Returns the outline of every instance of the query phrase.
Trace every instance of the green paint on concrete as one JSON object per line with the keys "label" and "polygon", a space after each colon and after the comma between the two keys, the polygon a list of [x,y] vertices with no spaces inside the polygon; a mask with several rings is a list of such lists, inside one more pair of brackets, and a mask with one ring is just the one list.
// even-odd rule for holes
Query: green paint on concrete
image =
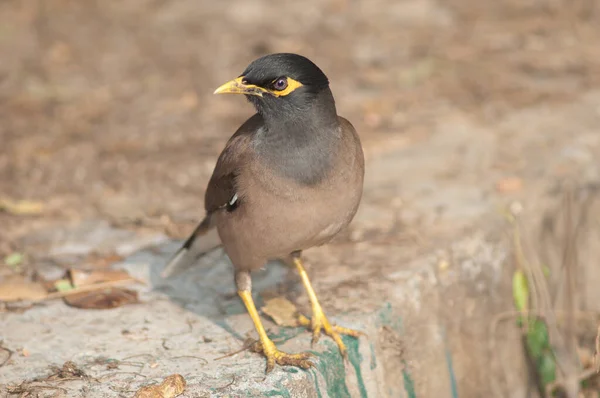
{"label": "green paint on concrete", "polygon": [[450,351],[451,350],[446,349],[445,352],[446,362],[448,369],[451,387],[452,394],[452,398],[458,398],[458,392],[457,383],[454,370],[453,367],[452,355]]}
{"label": "green paint on concrete", "polygon": [[369,344],[370,348],[371,361],[370,362],[370,369],[373,370],[377,367],[377,363],[374,345],[371,341]]}
{"label": "green paint on concrete", "polygon": [[[324,343],[328,347],[327,351],[321,352],[311,351],[318,359],[315,363],[315,366],[324,379],[326,386],[327,396],[331,397],[342,398],[351,397],[348,390],[345,379],[346,375],[343,360],[339,352],[339,348],[332,342],[328,341]],[[317,384],[317,379],[314,380]]]}
{"label": "green paint on concrete", "polygon": [[322,398],[322,394],[320,389],[320,385],[318,376],[317,371],[313,368],[309,373],[311,374],[314,380],[315,387],[317,395],[318,398]]}
{"label": "green paint on concrete", "polygon": [[[283,384],[283,380],[281,380],[276,383],[277,390],[271,390],[264,393],[264,396],[271,397],[275,397],[277,396],[285,398],[292,398],[290,393],[287,387]],[[287,379],[290,380],[290,376],[288,375]]]}
{"label": "green paint on concrete", "polygon": [[264,396],[269,397],[276,397],[291,398],[291,396],[288,390],[284,387],[280,390],[272,390],[264,392]]}
{"label": "green paint on concrete", "polygon": [[387,302],[384,306],[378,313],[377,326],[388,326],[400,333],[402,329],[402,318],[396,315],[395,316],[391,303]]}
{"label": "green paint on concrete", "polygon": [[454,370],[453,363],[452,353],[449,346],[448,340],[447,333],[446,329],[442,326],[440,326],[440,333],[442,337],[444,345],[444,353],[447,367],[448,371],[451,390],[452,398],[458,398],[458,390],[456,378]]}
{"label": "green paint on concrete", "polygon": [[416,395],[414,387],[414,383],[407,369],[407,365],[405,361],[403,361],[403,366],[404,364],[405,368],[402,372],[403,373],[404,387],[405,391],[408,395],[408,398],[416,398]]}
{"label": "green paint on concrete", "polygon": [[[387,302],[383,307],[378,314],[377,326],[386,326],[390,327],[397,332],[402,334],[403,331],[402,318],[396,315],[393,310],[391,303]],[[403,381],[405,393],[407,394],[408,398],[416,398],[416,394],[413,380],[408,370],[408,367],[405,361],[403,361],[404,368],[402,372],[403,376]]]}
{"label": "green paint on concrete", "polygon": [[348,350],[348,357],[350,362],[354,368],[358,386],[362,398],[366,398],[368,397],[362,374],[360,365],[363,359],[363,358],[359,351],[359,339],[349,336],[343,335],[342,339]]}

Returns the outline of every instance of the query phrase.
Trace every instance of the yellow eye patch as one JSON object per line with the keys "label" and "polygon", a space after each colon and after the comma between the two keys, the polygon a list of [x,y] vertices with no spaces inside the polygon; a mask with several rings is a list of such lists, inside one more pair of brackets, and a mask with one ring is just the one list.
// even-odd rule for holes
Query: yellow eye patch
{"label": "yellow eye patch", "polygon": [[270,89],[266,90],[271,94],[277,97],[286,96],[288,95],[300,87],[304,85],[303,84],[295,80],[290,78],[286,78],[287,82],[287,86],[284,90]]}
{"label": "yellow eye patch", "polygon": [[300,87],[304,85],[303,84],[291,78],[285,78],[287,85],[284,89],[280,90],[273,88],[269,88],[269,89],[245,82],[243,76],[241,76],[224,84],[217,88],[214,93],[219,94],[229,93],[236,94],[241,94],[258,96],[262,97],[265,92],[277,97],[286,96]]}

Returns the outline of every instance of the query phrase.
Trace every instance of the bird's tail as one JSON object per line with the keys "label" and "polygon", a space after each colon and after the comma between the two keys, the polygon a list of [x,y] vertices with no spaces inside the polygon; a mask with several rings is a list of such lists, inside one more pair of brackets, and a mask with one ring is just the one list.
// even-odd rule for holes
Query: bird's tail
{"label": "bird's tail", "polygon": [[176,274],[191,266],[201,257],[208,252],[220,246],[221,242],[216,229],[211,221],[211,215],[207,215],[181,247],[173,256],[169,261],[161,274],[162,278],[167,278]]}

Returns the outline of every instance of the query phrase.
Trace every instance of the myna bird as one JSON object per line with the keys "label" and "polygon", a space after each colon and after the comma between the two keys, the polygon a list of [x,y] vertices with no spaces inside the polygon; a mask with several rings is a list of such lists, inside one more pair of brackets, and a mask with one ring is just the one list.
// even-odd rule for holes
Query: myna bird
{"label": "myna bird", "polygon": [[167,277],[175,269],[194,262],[205,251],[213,246],[202,242],[215,229],[235,269],[235,281],[238,292],[254,324],[260,338],[259,349],[267,359],[267,372],[272,370],[275,363],[306,368],[312,366],[309,353],[289,354],[278,350],[265,331],[252,298],[250,272],[261,268],[271,259],[292,259],[309,297],[312,308],[312,320],[303,322],[312,328],[313,342],[317,341],[322,330],[335,340],[344,358],[347,350],[339,335],[344,334],[359,337],[359,332],[332,325],[326,317],[308,278],[300,257],[303,250],[326,243],[351,222],[356,212],[362,195],[364,171],[364,156],[358,135],[349,121],[337,115],[335,103],[326,75],[309,59],[295,54],[281,53],[264,56],[252,62],[241,75],[216,89],[215,94],[229,93],[244,94],[258,111],[244,123],[230,139],[219,157],[205,193],[205,218],[171,260],[162,275]]}

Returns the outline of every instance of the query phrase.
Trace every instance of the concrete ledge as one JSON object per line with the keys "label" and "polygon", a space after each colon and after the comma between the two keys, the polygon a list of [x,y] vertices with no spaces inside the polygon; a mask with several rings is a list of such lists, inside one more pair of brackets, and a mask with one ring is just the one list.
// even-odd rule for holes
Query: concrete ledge
{"label": "concrete ledge", "polygon": [[[307,371],[278,367],[265,378],[265,360],[257,354],[246,351],[219,360],[215,359],[240,349],[246,331],[254,335],[253,327],[234,291],[231,266],[226,257],[218,253],[203,264],[177,277],[165,281],[158,277],[167,257],[179,243],[137,253],[119,264],[132,274],[148,281],[154,287],[143,292],[143,304],[102,311],[73,309],[58,301],[20,314],[5,314],[3,338],[6,344],[27,349],[29,356],[15,356],[0,377],[2,384],[18,383],[48,374],[51,366],[59,367],[66,361],[74,361],[92,379],[67,381],[60,384],[75,398],[79,391],[86,391],[86,396],[107,397],[119,392],[135,391],[141,386],[158,382],[167,375],[180,372],[187,381],[186,396],[379,397],[416,397],[418,391],[454,391],[456,382],[451,351],[436,306],[418,304],[427,297],[435,297],[440,286],[449,286],[455,278],[462,278],[465,272],[483,272],[483,264],[497,256],[487,242],[471,242],[454,247],[456,257],[480,258],[480,262],[460,265],[439,279],[435,274],[436,256],[427,257],[421,262],[415,262],[385,278],[360,289],[370,300],[341,302],[361,310],[340,314],[333,309],[329,311],[337,323],[364,331],[369,335],[360,339],[344,338],[349,350],[349,361],[344,364],[334,343],[324,335],[314,349],[310,349],[310,334],[300,328],[281,328],[264,319],[271,336],[282,350],[289,352],[312,351],[316,356],[316,367]],[[274,263],[254,276],[257,301],[260,305],[260,292],[276,289],[284,283],[289,270],[285,265]],[[326,304],[337,296],[334,291],[343,289],[348,280],[338,280],[336,284],[318,283]],[[437,382],[424,384],[419,369],[425,367],[436,376]],[[482,289],[493,288],[495,277],[482,276]],[[475,253],[464,253],[463,247],[469,247]],[[308,256],[316,263],[320,260],[315,256]],[[341,244],[333,250],[344,250]]]}

